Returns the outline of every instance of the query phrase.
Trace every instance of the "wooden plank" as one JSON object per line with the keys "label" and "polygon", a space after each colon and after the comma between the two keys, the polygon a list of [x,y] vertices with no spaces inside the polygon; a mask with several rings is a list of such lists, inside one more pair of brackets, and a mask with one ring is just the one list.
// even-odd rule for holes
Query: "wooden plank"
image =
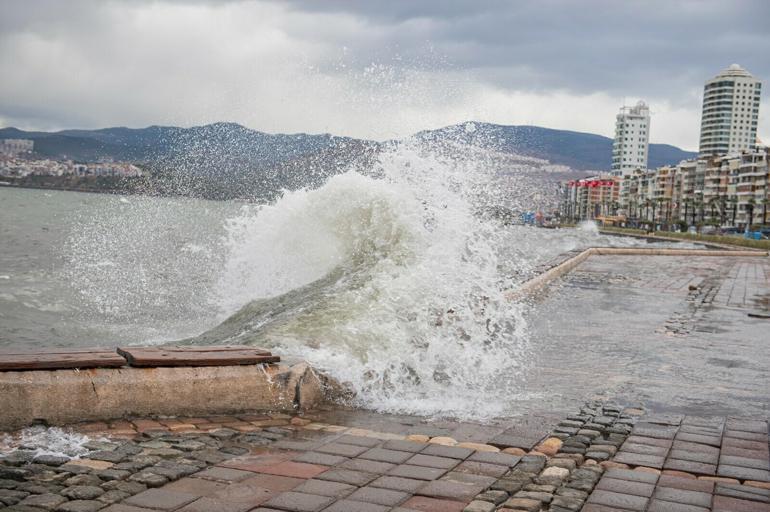
{"label": "wooden plank", "polygon": [[81,349],[70,352],[66,352],[62,350],[18,353],[0,353],[0,371],[43,370],[101,368],[113,368],[125,366],[127,361],[115,352],[111,350],[89,350]]}
{"label": "wooden plank", "polygon": [[192,352],[231,352],[248,351],[264,355],[271,355],[271,352],[263,348],[246,345],[224,345],[220,346],[214,345],[205,346],[187,345],[165,345],[158,347],[135,347],[137,348],[152,349],[157,348],[169,352],[183,352],[187,353]]}
{"label": "wooden plank", "polygon": [[231,346],[224,350],[220,350],[216,347],[195,347],[197,350],[186,350],[188,347],[118,347],[118,353],[125,357],[131,366],[138,367],[183,366],[225,366],[276,363],[280,361],[280,357],[272,355],[263,349],[247,347],[241,347],[235,348]]}

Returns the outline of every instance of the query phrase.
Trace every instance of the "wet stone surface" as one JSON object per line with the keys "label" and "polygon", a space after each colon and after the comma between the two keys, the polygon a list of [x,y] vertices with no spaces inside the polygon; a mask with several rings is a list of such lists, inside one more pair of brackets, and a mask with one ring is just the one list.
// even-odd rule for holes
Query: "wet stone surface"
{"label": "wet stone surface", "polygon": [[[713,511],[770,511],[770,489],[767,421],[718,417],[703,418],[676,414],[657,415],[593,401],[541,431],[513,422],[492,427],[467,423],[431,422],[352,411],[319,412],[309,416],[263,415],[134,421],[129,424],[79,425],[94,438],[85,446],[92,451],[82,459],[70,460],[18,452],[0,461],[0,509],[4,512],[129,512],[170,511],[301,512],[305,511],[364,512],[455,511],[459,512],[526,511],[581,512],[636,511],[696,512]],[[526,440],[529,448],[500,444],[501,436]]]}

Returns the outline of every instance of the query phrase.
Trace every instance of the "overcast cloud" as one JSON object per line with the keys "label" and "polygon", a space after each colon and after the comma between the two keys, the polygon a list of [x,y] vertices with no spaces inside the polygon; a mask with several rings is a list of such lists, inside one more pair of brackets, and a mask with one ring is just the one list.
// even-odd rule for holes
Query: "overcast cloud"
{"label": "overcast cloud", "polygon": [[467,120],[535,125],[612,135],[617,108],[642,98],[650,103],[653,114],[651,140],[697,150],[703,82],[735,61],[766,82],[759,122],[759,137],[770,142],[770,3],[766,0],[625,2],[611,0],[455,1],[398,0],[359,2],[344,0],[292,1],[218,1],[0,0],[0,125],[34,129],[89,128],[120,125],[140,127],[152,124],[191,125],[230,120],[266,132],[323,132],[382,140]]}

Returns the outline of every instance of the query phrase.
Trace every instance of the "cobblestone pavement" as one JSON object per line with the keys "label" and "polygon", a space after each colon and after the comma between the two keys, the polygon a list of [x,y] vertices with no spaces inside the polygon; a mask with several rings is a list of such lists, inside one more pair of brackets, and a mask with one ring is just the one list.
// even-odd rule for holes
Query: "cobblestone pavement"
{"label": "cobblestone pavement", "polygon": [[[0,509],[4,512],[148,512],[152,511],[213,512],[346,512],[435,512],[550,511],[556,512],[661,511],[680,512],[729,511],[770,511],[770,481],[767,421],[668,414],[643,416],[643,411],[595,402],[553,424],[544,416],[541,424],[487,426],[452,422],[430,422],[409,417],[386,416],[358,411],[320,411],[301,417],[282,414],[124,421],[78,425],[76,430],[90,432],[89,453],[81,459],[34,455],[23,448],[0,461]],[[328,423],[343,420],[346,425]]]}

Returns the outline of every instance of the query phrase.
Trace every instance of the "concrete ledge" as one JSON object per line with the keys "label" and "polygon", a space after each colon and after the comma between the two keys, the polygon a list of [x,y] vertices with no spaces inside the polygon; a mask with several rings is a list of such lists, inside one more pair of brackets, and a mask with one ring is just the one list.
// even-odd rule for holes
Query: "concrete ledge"
{"label": "concrete ledge", "polygon": [[12,372],[0,372],[0,430],[12,430],[40,421],[53,425],[85,421],[110,419],[130,416],[230,414],[238,412],[259,410],[284,411],[310,408],[322,401],[325,395],[326,379],[316,373],[304,362],[291,367],[280,365],[256,365],[248,366],[135,368]]}
{"label": "concrete ledge", "polygon": [[758,257],[767,256],[768,252],[754,249],[740,250],[733,249],[727,250],[654,248],[635,248],[591,247],[549,269],[524,283],[518,288],[507,295],[510,300],[520,299],[538,291],[554,280],[569,272],[588,258],[595,255],[621,255],[672,256],[737,257]]}
{"label": "concrete ledge", "polygon": [[638,238],[653,241],[661,241],[683,243],[691,243],[713,248],[717,249],[747,251],[752,251],[767,254],[767,251],[760,248],[745,247],[745,246],[699,240],[695,239],[681,238],[655,234],[627,233],[600,228],[599,232],[604,235]]}

